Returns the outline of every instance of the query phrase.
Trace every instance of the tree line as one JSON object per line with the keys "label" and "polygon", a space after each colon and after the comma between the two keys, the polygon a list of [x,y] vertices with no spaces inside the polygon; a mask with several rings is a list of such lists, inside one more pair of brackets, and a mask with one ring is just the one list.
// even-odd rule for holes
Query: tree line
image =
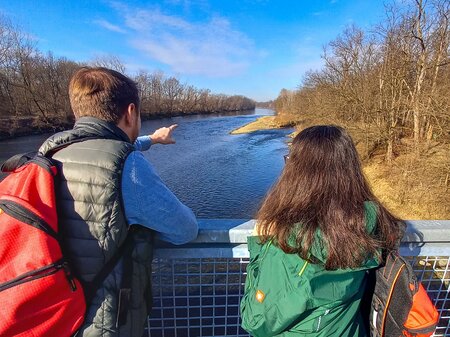
{"label": "tree line", "polygon": [[401,142],[410,139],[411,148],[416,152],[428,146],[432,142],[450,143],[450,56],[449,52],[450,36],[449,30],[450,4],[449,0],[410,0],[400,4],[393,2],[385,6],[385,20],[381,23],[364,30],[354,26],[349,27],[324,48],[323,55],[324,65],[320,70],[308,72],[297,90],[282,90],[275,102],[276,110],[279,115],[295,115],[302,118],[317,117],[344,125],[352,125],[364,132],[367,144],[365,155],[369,155],[376,149],[383,149],[387,161],[391,161],[396,155],[396,150]]}
{"label": "tree line", "polygon": [[[75,62],[64,57],[56,57],[51,52],[44,54],[37,49],[31,37],[13,24],[7,17],[0,15],[0,138],[40,129],[44,130],[65,128],[73,124],[74,118],[70,105],[68,94],[68,86],[71,76],[79,67],[87,65],[94,66],[102,66],[126,73],[125,67],[118,57],[114,56],[98,57],[86,63]],[[248,110],[255,108],[255,102],[247,97],[236,95],[232,96],[211,93],[209,89],[199,89],[191,85],[183,83],[174,76],[166,76],[161,72],[157,71],[152,73],[146,70],[141,70],[135,75],[129,75],[138,85],[141,97],[141,110],[143,119],[155,117],[231,111]]]}
{"label": "tree line", "polygon": [[275,109],[275,104],[274,100],[270,100],[268,101],[260,102],[256,102],[256,107],[260,108],[271,109]]}

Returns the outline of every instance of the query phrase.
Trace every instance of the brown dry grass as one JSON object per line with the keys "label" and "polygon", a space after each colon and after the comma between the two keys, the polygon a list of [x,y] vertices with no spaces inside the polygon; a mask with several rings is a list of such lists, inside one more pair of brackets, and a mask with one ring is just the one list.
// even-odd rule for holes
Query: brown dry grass
{"label": "brown dry grass", "polygon": [[434,219],[450,219],[450,196],[448,182],[449,149],[447,144],[436,144],[432,149],[425,151],[419,156],[411,152],[405,152],[397,156],[391,164],[386,163],[381,156],[377,156],[364,162],[364,171],[376,196],[395,214],[401,218],[410,220],[415,219],[427,220]]}
{"label": "brown dry grass", "polygon": [[[400,218],[410,220],[418,219],[425,220],[450,219],[450,183],[449,179],[450,169],[450,145],[430,142],[423,147],[418,155],[414,150],[412,140],[406,138],[402,139],[395,149],[396,156],[391,163],[385,162],[385,149],[372,144],[367,144],[365,134],[371,130],[363,131],[361,127],[354,124],[343,125],[351,135],[362,160],[364,172],[374,193],[387,208]],[[311,125],[333,123],[333,121],[322,118],[321,119],[307,120],[298,125],[297,132]]]}

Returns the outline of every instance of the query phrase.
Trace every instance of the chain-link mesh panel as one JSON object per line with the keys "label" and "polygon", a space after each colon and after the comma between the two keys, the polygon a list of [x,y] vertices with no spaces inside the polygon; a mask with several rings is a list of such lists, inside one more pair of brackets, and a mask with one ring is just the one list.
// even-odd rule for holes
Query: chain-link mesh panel
{"label": "chain-link mesh panel", "polygon": [[[240,328],[239,307],[239,302],[243,292],[248,258],[204,258],[190,259],[155,259],[154,264],[153,290],[154,306],[150,316],[146,333],[152,337],[249,336],[246,332]],[[440,314],[440,320],[434,336],[450,336],[450,305],[449,292],[450,274],[450,257],[407,257],[435,304]]]}

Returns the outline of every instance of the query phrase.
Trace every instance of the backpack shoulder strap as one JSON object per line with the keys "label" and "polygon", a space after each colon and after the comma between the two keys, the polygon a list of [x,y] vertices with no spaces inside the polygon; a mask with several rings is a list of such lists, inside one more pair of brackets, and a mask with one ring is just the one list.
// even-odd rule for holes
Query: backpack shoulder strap
{"label": "backpack shoulder strap", "polygon": [[392,251],[385,254],[384,264],[375,271],[375,281],[374,290],[371,302],[370,315],[369,319],[371,330],[371,336],[377,337],[384,336],[401,336],[403,324],[407,317],[412,304],[412,293],[410,287],[410,283],[414,284],[415,289],[417,281],[411,266],[404,258],[399,255],[398,251]]}
{"label": "backpack shoulder strap", "polygon": [[23,165],[30,160],[36,156],[37,152],[29,152],[25,153],[17,154],[8,159],[2,164],[0,168],[1,172],[8,173],[13,171]]}
{"label": "backpack shoulder strap", "polygon": [[[121,258],[123,267],[122,274],[121,286],[119,290],[119,297],[118,310],[116,320],[116,327],[118,328],[127,323],[127,315],[130,308],[133,267],[133,261],[132,257],[135,246],[135,234],[140,230],[137,225],[131,225],[126,238],[115,254],[100,271],[91,282],[84,284],[86,302],[89,304],[92,300],[97,290],[102,284],[106,278],[113,270]],[[146,228],[143,230],[147,231],[149,229]],[[152,237],[152,242],[153,240],[153,234]]]}
{"label": "backpack shoulder strap", "polygon": [[103,267],[97,274],[92,281],[83,283],[84,287],[84,290],[86,301],[88,304],[92,301],[98,288],[101,286],[105,279],[112,271],[122,256],[127,255],[127,250],[132,250],[132,245],[127,243],[131,240],[129,232],[125,240],[122,244],[118,249],[115,254]]}

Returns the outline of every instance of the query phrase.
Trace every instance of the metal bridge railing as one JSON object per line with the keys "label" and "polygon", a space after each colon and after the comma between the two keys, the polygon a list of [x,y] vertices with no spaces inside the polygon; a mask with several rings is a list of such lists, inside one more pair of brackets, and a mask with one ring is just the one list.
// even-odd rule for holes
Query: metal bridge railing
{"label": "metal bridge railing", "polygon": [[[201,220],[199,237],[191,244],[180,246],[160,246],[156,249],[153,267],[153,309],[149,318],[146,335],[154,337],[249,336],[246,332],[240,328],[239,304],[243,291],[248,260],[246,238],[253,232],[254,220]],[[450,221],[444,221],[408,221],[408,229],[403,239],[400,251],[403,256],[407,257],[436,306],[441,317],[434,336],[450,336]]]}

